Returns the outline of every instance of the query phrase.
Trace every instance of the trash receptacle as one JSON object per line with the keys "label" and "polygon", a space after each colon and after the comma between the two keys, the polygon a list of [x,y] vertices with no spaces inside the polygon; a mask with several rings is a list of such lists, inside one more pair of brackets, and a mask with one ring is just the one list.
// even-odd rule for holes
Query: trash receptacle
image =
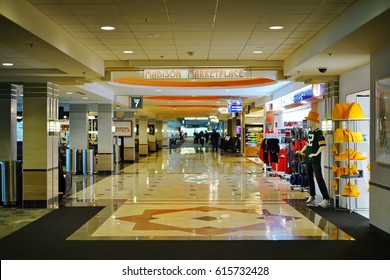
{"label": "trash receptacle", "polygon": [[72,154],[71,149],[67,148],[66,151],[66,172],[72,172]]}
{"label": "trash receptacle", "polygon": [[8,206],[17,204],[16,203],[17,197],[16,166],[16,162],[14,161],[1,161],[0,163],[1,173],[0,171],[1,177],[1,193],[2,201],[3,205]]}
{"label": "trash receptacle", "polygon": [[81,175],[82,173],[82,155],[81,150],[77,149],[73,149],[72,156],[72,173],[76,175]]}
{"label": "trash receptacle", "polygon": [[84,149],[82,151],[82,173],[83,175],[87,175],[88,173],[87,164],[88,166],[87,155],[87,151],[88,150]]}
{"label": "trash receptacle", "polygon": [[95,160],[94,151],[93,149],[89,149],[88,151],[87,158],[87,170],[89,175],[90,175],[94,174],[95,168]]}

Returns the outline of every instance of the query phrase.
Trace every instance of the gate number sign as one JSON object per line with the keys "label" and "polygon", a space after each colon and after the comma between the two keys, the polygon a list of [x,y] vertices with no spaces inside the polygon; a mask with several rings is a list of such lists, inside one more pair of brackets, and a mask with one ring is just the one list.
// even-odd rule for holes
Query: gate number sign
{"label": "gate number sign", "polygon": [[131,104],[130,104],[132,109],[142,109],[143,107],[143,98],[141,97],[131,97]]}

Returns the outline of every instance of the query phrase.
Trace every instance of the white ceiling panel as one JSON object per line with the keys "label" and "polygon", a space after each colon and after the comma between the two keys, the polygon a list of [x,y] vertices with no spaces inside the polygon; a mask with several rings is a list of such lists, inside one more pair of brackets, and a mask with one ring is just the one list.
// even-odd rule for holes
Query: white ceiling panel
{"label": "white ceiling panel", "polygon": [[293,32],[288,32],[276,30],[276,32],[274,31],[258,32],[254,32],[251,37],[251,39],[259,39],[257,38],[266,39],[276,39],[283,38],[283,39],[291,35],[292,33]]}
{"label": "white ceiling panel", "polygon": [[142,45],[150,46],[151,45],[156,46],[160,46],[169,45],[174,46],[174,42],[173,39],[167,39],[159,38],[155,39],[149,38],[145,38],[147,39],[138,39],[138,42]]}
{"label": "white ceiling panel", "polygon": [[106,15],[79,15],[76,17],[80,20],[79,21],[85,24],[96,25],[101,25],[99,26],[108,25],[115,25],[116,28],[118,24],[124,24],[126,23],[122,16],[120,15],[110,15],[104,14]]}
{"label": "white ceiling panel", "polygon": [[[109,49],[108,46],[107,46],[103,44],[97,44],[95,45],[91,44],[87,46],[89,47],[88,48],[92,50],[107,50]],[[111,47],[110,49],[112,49]]]}
{"label": "white ceiling panel", "polygon": [[130,29],[135,32],[144,32],[157,33],[158,35],[158,32],[167,32],[171,31],[171,25],[167,24],[147,24],[143,23],[145,24],[129,24]]}
{"label": "white ceiling panel", "polygon": [[214,16],[213,14],[210,14],[206,15],[171,15],[169,16],[171,24],[179,24],[183,23],[188,24],[196,24],[200,23],[205,24],[212,24],[214,20]]}
{"label": "white ceiling panel", "polygon": [[99,39],[98,38],[94,39],[78,39],[80,42],[86,45],[97,45],[102,43],[103,42]]}
{"label": "white ceiling panel", "polygon": [[306,32],[318,31],[325,27],[325,24],[310,24],[304,23],[306,24],[301,24],[297,27],[295,31]]}
{"label": "white ceiling panel", "polygon": [[168,9],[168,13],[171,15],[203,15],[201,16],[207,15],[211,15],[215,14],[215,10],[216,6],[214,1],[210,1],[199,4],[193,1],[191,4],[185,3],[167,4]]}
{"label": "white ceiling panel", "polygon": [[216,33],[213,33],[210,31],[208,32],[173,32],[173,34],[175,38],[185,39],[189,38],[188,39],[194,38],[192,39],[210,38],[212,37],[212,34],[213,34],[214,37],[216,37]]}
{"label": "white ceiling panel", "polygon": [[138,40],[130,38],[114,39],[106,39],[102,38],[101,41],[105,44],[110,45],[115,44],[119,44],[123,45],[128,44],[136,44]]}
{"label": "white ceiling panel", "polygon": [[288,37],[293,39],[295,38],[300,39],[310,38],[316,34],[315,32],[294,32]]}
{"label": "white ceiling panel", "polygon": [[76,16],[70,15],[52,15],[54,16],[49,16],[54,22],[60,25],[64,24],[68,25],[70,24],[74,25],[82,23],[81,22]]}
{"label": "white ceiling panel", "polygon": [[210,44],[211,39],[175,39],[175,41],[176,45],[180,46],[181,45],[188,45],[199,46],[206,45],[206,46]]}
{"label": "white ceiling panel", "polygon": [[90,30],[84,25],[80,24],[79,24],[61,24],[61,27],[67,31],[70,32],[86,32]]}
{"label": "white ceiling panel", "polygon": [[162,45],[151,44],[147,45],[144,45],[142,46],[143,50],[147,51],[152,50],[152,51],[157,50],[176,50],[175,44],[174,46],[173,44],[167,45]]}
{"label": "white ceiling panel", "polygon": [[154,1],[149,3],[146,1],[139,1],[137,5],[117,5],[118,9],[124,14],[129,15],[165,15],[166,13],[166,9],[164,3],[158,0],[159,4]]}
{"label": "white ceiling panel", "polygon": [[251,39],[248,41],[248,45],[253,45],[262,46],[264,47],[270,45],[279,45],[283,43],[284,41],[284,39],[282,38],[278,39]]}
{"label": "white ceiling panel", "polygon": [[324,3],[320,5],[315,9],[314,8],[313,14],[338,14],[345,10],[350,5],[341,3],[339,4],[334,4]]}
{"label": "white ceiling panel", "polygon": [[42,4],[40,5],[36,5],[37,8],[42,12],[47,15],[67,15],[71,14],[71,12],[68,8],[63,5],[53,4]]}
{"label": "white ceiling panel", "polygon": [[96,39],[97,37],[93,34],[95,33],[89,32],[72,32],[72,34],[75,38],[82,39],[92,39],[90,38]]}
{"label": "white ceiling panel", "polygon": [[231,23],[220,24],[222,23],[216,23],[215,26],[214,31],[217,32],[226,32],[230,31],[237,32],[243,31],[244,32],[251,32],[254,28],[256,26],[252,25],[244,24],[233,22],[229,22]]}
{"label": "white ceiling panel", "polygon": [[320,24],[327,24],[333,20],[337,15],[333,14],[315,14],[310,15],[306,18],[305,19],[303,23],[315,24],[319,23]]}
{"label": "white ceiling panel", "polygon": [[153,33],[142,31],[144,32],[133,32],[136,38],[141,39],[158,39],[158,38],[162,39],[166,39],[171,38],[171,40],[174,36],[175,35],[171,32],[163,32]]}
{"label": "white ceiling panel", "polygon": [[115,15],[119,14],[119,12],[116,6],[112,4],[100,4],[96,3],[93,5],[88,5],[82,4],[72,5],[74,4],[69,5],[65,5],[66,8],[74,14],[77,15]]}
{"label": "white ceiling panel", "polygon": [[267,12],[266,10],[267,15],[286,15],[284,14],[293,15],[299,15],[308,14],[312,13],[315,8],[316,8],[317,4],[307,4],[295,3],[291,4],[287,3],[275,3],[271,1],[270,5],[267,8]]}
{"label": "white ceiling panel", "polygon": [[[369,1],[343,0],[179,0],[31,0],[41,12],[43,17],[47,16],[80,42],[104,60],[110,60],[105,65],[116,65],[130,68],[145,64],[167,65],[175,61],[192,61],[193,65],[206,65],[206,60],[231,61],[255,61],[256,67],[262,67],[262,61],[275,60],[277,65],[283,65],[283,61],[336,18],[344,17],[341,13],[353,4],[371,6],[374,1]],[[8,51],[0,46],[0,58],[13,58],[18,65],[29,68],[41,64],[49,68],[58,68],[55,61],[48,67],[47,60],[41,61],[32,55],[33,52],[20,53]],[[110,25],[116,27],[114,31],[103,32],[99,28],[104,25]],[[284,30],[273,31],[269,30],[269,25],[284,25]],[[348,48],[359,48],[355,40]],[[134,54],[123,54],[122,50],[133,50]],[[253,50],[262,50],[264,54],[253,54]],[[137,89],[137,92],[146,92],[146,89]],[[187,54],[191,51],[195,52],[191,57]],[[283,66],[278,66],[278,72]],[[358,16],[355,20],[362,20]]]}
{"label": "white ceiling panel", "polygon": [[246,39],[251,36],[252,32],[248,31],[249,32],[213,32],[213,38],[220,39]]}
{"label": "white ceiling panel", "polygon": [[172,30],[175,32],[208,32],[212,31],[212,25],[210,24],[205,24],[199,23],[201,24],[178,24],[172,25]]}
{"label": "white ceiling panel", "polygon": [[144,23],[153,24],[167,24],[169,23],[169,19],[167,15],[165,14],[160,15],[152,14],[135,14],[131,15],[127,14],[124,14],[123,17],[127,23],[132,24],[140,24]]}
{"label": "white ceiling panel", "polygon": [[124,39],[122,38],[130,39],[134,39],[135,37],[133,33],[131,32],[121,32],[117,31],[113,32],[105,32],[100,31],[98,32],[94,32],[93,34],[97,37],[103,39]]}

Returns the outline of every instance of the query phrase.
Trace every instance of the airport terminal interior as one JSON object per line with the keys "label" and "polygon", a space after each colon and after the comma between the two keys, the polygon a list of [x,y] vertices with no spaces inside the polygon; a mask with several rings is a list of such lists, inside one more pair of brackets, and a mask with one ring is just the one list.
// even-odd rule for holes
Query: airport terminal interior
{"label": "airport terminal interior", "polygon": [[0,114],[1,134],[0,165],[1,169],[0,244],[2,259],[125,259],[144,258],[331,259],[390,259],[390,186],[388,178],[390,155],[387,111],[390,107],[390,74],[389,1],[343,0],[203,0],[195,1],[159,0],[19,0],[0,1]]}

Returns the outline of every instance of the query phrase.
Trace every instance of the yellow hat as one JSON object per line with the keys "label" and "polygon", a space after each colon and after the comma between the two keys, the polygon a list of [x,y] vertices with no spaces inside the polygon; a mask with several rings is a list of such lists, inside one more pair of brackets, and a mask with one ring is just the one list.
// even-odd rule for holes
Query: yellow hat
{"label": "yellow hat", "polygon": [[310,111],[307,117],[305,118],[308,120],[310,120],[317,123],[320,123],[319,116],[319,114],[313,111]]}

